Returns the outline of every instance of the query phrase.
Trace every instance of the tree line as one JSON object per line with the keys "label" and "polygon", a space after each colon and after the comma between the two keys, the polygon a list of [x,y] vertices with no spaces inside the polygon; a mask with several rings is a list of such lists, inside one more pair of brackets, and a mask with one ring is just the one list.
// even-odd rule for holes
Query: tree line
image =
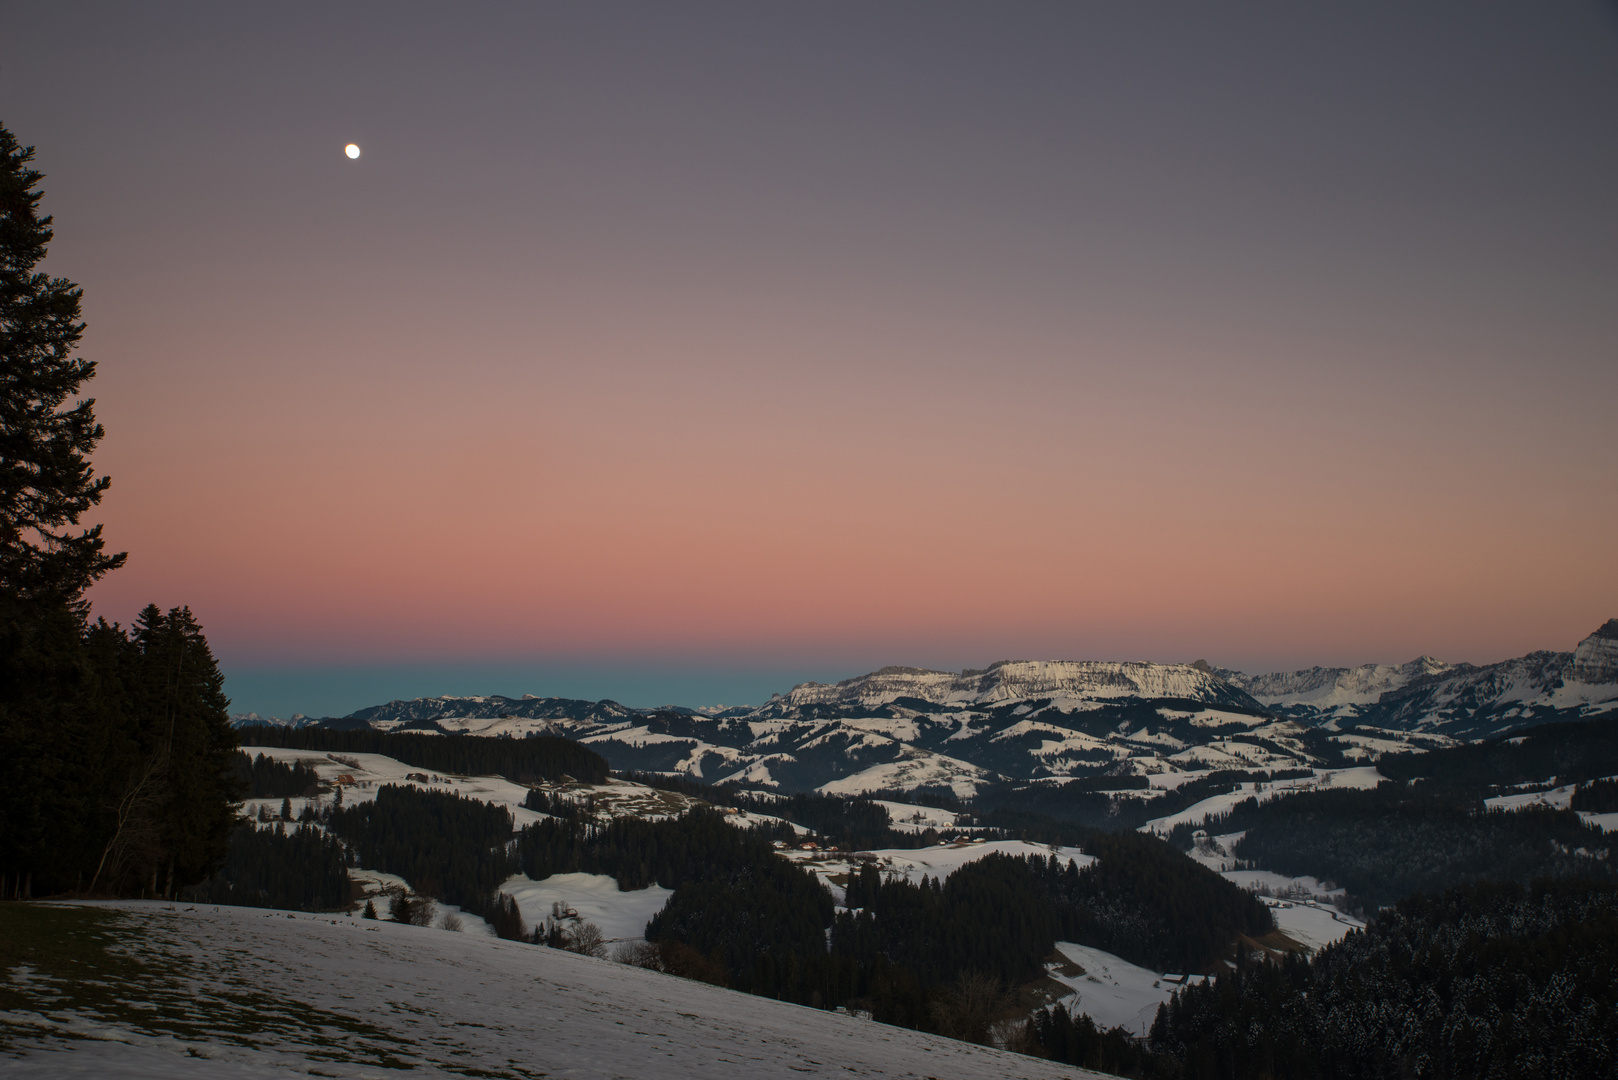
{"label": "tree line", "polygon": [[185,891],[183,897],[193,902],[307,911],[330,911],[346,908],[350,902],[349,857],[341,841],[314,824],[301,824],[289,830],[283,821],[267,828],[242,823],[232,832],[222,866],[216,873]]}
{"label": "tree line", "polygon": [[1618,715],[1602,718],[1546,724],[1479,742],[1420,753],[1387,754],[1377,760],[1377,770],[1386,778],[1402,781],[1425,780],[1437,787],[1450,787],[1473,791],[1557,779],[1559,783],[1568,784],[1618,775]]}
{"label": "tree line", "polygon": [[1540,881],[1530,885],[1479,883],[1406,899],[1309,961],[1293,955],[1281,963],[1244,964],[1211,985],[1184,988],[1159,1011],[1147,1044],[1159,1060],[1155,1074],[1193,1080],[1262,1075],[1281,1080],[1350,1080],[1410,1076],[1441,1080],[1489,1077],[1618,1077],[1618,920],[1618,886],[1610,882]]}
{"label": "tree line", "polygon": [[1604,779],[1578,785],[1571,797],[1570,806],[1571,810],[1595,813],[1618,813],[1618,780]]}
{"label": "tree line", "polygon": [[522,739],[401,732],[381,732],[368,729],[338,730],[314,727],[293,728],[270,725],[252,725],[240,729],[244,745],[306,750],[316,753],[376,753],[416,767],[449,774],[501,776],[521,785],[569,779],[595,784],[604,782],[609,774],[606,760],[582,744],[556,736],[530,736]]}
{"label": "tree line", "polygon": [[662,790],[675,792],[707,803],[777,817],[811,830],[823,843],[847,850],[867,850],[887,848],[915,848],[938,842],[937,832],[926,838],[921,832],[892,829],[890,813],[870,796],[848,796],[815,792],[759,795],[731,785],[710,785],[678,775],[629,771],[619,773],[620,778]]}
{"label": "tree line", "polygon": [[[1542,876],[1618,880],[1618,837],[1586,823],[1573,811],[1534,806],[1512,811],[1486,809],[1480,796],[1449,789],[1387,781],[1372,789],[1329,789],[1299,793],[1263,803],[1248,799],[1206,823],[1210,833],[1246,832],[1231,852],[1236,858],[1288,876],[1312,875],[1347,889],[1353,905],[1372,911],[1415,893],[1434,893],[1463,882],[1488,880],[1524,883]],[[1170,837],[1189,847],[1189,837],[1182,829]]]}
{"label": "tree line", "polygon": [[319,779],[316,770],[299,760],[288,764],[262,754],[251,757],[239,751],[233,759],[233,775],[244,798],[267,798],[310,797],[319,792]]}
{"label": "tree line", "polygon": [[516,860],[510,849],[514,823],[509,809],[452,793],[385,784],[371,801],[329,808],[325,826],[346,844],[353,864],[405,878],[419,894],[451,903],[478,916],[490,911],[499,886],[516,871]]}
{"label": "tree line", "polygon": [[1281,769],[1273,770],[1212,770],[1155,796],[1135,795],[1148,789],[1150,780],[1142,776],[1098,776],[1077,778],[1058,784],[1027,785],[1009,782],[987,788],[969,803],[977,823],[1048,843],[1069,843],[1061,837],[1078,836],[1091,829],[1118,831],[1137,829],[1151,819],[1171,816],[1210,797],[1232,793],[1246,783],[1266,783],[1314,775],[1311,769]]}

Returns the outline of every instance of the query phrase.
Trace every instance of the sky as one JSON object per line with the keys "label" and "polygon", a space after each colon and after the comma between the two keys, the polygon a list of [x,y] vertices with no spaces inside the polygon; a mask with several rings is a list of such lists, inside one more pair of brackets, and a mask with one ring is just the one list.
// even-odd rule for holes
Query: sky
{"label": "sky", "polygon": [[8,11],[0,41],[0,120],[36,152],[57,234],[46,268],[81,284],[109,492],[96,517],[129,563],[91,591],[95,612],[126,623],[144,604],[189,605],[207,631],[237,710],[331,716],[392,698],[443,693],[561,694],[634,703],[733,704],[895,663],[957,670],[1006,658],[1197,660],[1253,671],[1437,657],[1478,663],[1572,645],[1618,611],[1618,14],[1602,3],[1122,4],[86,4],[67,1]]}

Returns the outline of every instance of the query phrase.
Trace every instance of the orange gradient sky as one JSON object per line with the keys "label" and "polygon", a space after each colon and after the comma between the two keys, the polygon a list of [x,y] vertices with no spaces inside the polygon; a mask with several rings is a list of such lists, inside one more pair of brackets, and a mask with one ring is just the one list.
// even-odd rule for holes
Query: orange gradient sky
{"label": "orange gradient sky", "polygon": [[412,692],[559,692],[700,704],[898,663],[959,667],[1010,657],[1208,660],[1251,670],[1436,656],[1478,662],[1572,644],[1618,611],[1618,127],[1618,25],[1599,6],[1568,3],[1301,14],[1284,5],[1164,14],[1051,6],[616,6],[258,10],[65,5],[22,15],[0,46],[0,119],[37,152],[57,233],[49,269],[81,283],[104,440],[96,465],[115,479],[100,516],[130,564],[93,590],[96,611],[125,622],[143,603],[189,604],[206,626],[240,708],[329,713]]}

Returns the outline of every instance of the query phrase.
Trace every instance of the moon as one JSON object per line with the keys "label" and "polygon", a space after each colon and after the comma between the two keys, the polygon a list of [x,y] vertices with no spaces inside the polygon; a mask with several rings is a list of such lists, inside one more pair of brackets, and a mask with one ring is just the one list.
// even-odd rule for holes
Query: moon
{"label": "moon", "polygon": [[361,151],[357,144],[349,143],[344,147],[344,152],[349,159],[356,159],[360,157]]}

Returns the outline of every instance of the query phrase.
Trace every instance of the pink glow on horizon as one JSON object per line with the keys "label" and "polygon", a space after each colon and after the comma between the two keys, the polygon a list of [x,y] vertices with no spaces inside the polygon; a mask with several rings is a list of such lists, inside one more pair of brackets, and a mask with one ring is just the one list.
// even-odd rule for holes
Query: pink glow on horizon
{"label": "pink glow on horizon", "polygon": [[[1371,401],[1395,380],[1364,389],[1323,360],[1301,377],[1176,340],[1012,340],[1017,358],[982,366],[982,342],[905,341],[905,327],[872,335],[887,348],[852,362],[835,327],[789,341],[766,319],[698,336],[672,319],[625,326],[551,325],[544,349],[498,344],[471,388],[431,370],[434,344],[382,325],[355,356],[347,343],[277,362],[274,343],[233,351],[229,376],[199,382],[192,396],[151,395],[110,367],[100,390],[110,435],[100,459],[117,484],[106,505],[110,534],[133,552],[130,566],[96,590],[98,609],[125,616],[150,597],[186,597],[232,654],[286,660],[613,654],[869,658],[1136,655],[1282,663],[1393,661],[1444,650],[1448,659],[1493,659],[1541,647],[1566,648],[1606,617],[1618,581],[1600,538],[1616,534],[1612,500],[1578,503],[1572,493],[1599,487],[1605,465],[1556,422],[1499,396],[1456,402],[1454,389],[1404,381],[1397,400]],[[805,382],[800,357],[832,356],[826,381]],[[929,351],[931,376],[908,369],[906,350]],[[336,322],[307,337],[343,341]]]}

